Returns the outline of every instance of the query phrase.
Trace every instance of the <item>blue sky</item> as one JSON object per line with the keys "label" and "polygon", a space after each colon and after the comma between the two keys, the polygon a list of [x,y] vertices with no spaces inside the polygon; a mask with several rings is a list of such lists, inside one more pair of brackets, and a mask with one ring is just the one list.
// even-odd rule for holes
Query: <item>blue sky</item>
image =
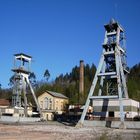
{"label": "blue sky", "polygon": [[11,70],[13,66],[13,54],[22,52],[31,55],[33,58],[32,69],[35,73],[39,81],[43,78],[43,74],[46,68],[50,71],[51,76],[50,80],[62,73],[70,72],[73,66],[79,65],[79,60],[83,59],[87,63],[91,64],[94,63],[97,67],[102,49],[101,43],[103,43],[104,35],[104,29],[103,25],[109,22],[109,21],[113,16],[119,21],[126,31],[127,44],[127,58],[128,66],[132,66],[139,62],[140,62],[140,47],[139,43],[140,37],[140,0],[72,0],[0,0],[0,64],[1,68],[0,73],[0,82],[2,85],[2,87],[8,87],[9,78],[10,78],[12,74]]}

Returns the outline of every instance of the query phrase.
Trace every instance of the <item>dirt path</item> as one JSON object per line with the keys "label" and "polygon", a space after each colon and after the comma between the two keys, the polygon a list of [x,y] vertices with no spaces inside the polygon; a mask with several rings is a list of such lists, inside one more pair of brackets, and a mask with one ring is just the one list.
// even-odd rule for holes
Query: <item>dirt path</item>
{"label": "dirt path", "polygon": [[140,130],[124,130],[114,129],[94,127],[89,127],[77,128],[68,126],[58,125],[35,125],[6,125],[0,124],[0,140],[109,140],[133,140],[140,140]]}

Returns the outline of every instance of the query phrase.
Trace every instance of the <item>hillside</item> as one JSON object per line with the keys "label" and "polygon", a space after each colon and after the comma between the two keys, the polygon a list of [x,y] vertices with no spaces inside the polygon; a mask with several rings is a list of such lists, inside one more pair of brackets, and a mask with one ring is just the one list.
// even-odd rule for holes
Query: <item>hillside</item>
{"label": "hillside", "polygon": [[127,86],[128,84],[128,89],[129,97],[138,101],[140,101],[140,63],[138,64],[137,64],[130,69],[130,73],[128,77],[128,81]]}
{"label": "hillside", "polygon": [[[38,96],[47,90],[50,90],[62,93],[68,97],[69,97],[70,103],[74,104],[77,103],[85,103],[90,87],[96,71],[96,68],[94,64],[91,65],[87,64],[84,66],[84,80],[85,86],[84,84],[85,92],[84,97],[80,96],[82,95],[79,96],[79,67],[77,66],[73,67],[70,73],[62,74],[57,77],[56,78],[53,82],[49,83],[50,82],[45,82],[41,83],[41,81],[37,82],[36,83],[34,87],[37,95]],[[130,69],[130,74],[128,75],[127,82],[129,97],[138,101],[140,101],[140,63],[135,65],[131,68]],[[12,90],[10,89],[0,89],[0,98],[11,99],[12,94]],[[31,97],[30,98],[32,101]]]}
{"label": "hillside", "polygon": [[[40,94],[47,89],[63,93],[64,94],[70,99],[70,103],[84,103],[87,97],[90,87],[96,71],[96,68],[94,64],[91,65],[91,66],[88,64],[86,64],[84,68],[85,73],[84,74],[85,78],[84,79],[85,86],[84,84],[85,92],[85,96],[83,97],[79,96],[79,67],[75,66],[74,69],[73,67],[70,73],[66,73],[65,75],[62,74],[57,77],[56,77],[55,81],[51,84],[45,83],[47,84],[42,85],[37,91],[39,96],[39,94]],[[128,75],[127,82],[129,97],[138,101],[140,101],[140,63],[138,64],[137,64],[131,68],[130,69],[130,74]]]}

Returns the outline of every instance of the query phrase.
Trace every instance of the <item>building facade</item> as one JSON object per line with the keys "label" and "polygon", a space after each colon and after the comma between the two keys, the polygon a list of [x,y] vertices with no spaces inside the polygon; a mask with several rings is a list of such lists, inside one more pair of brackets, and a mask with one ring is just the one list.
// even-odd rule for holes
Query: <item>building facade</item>
{"label": "building facade", "polygon": [[43,119],[46,120],[53,120],[54,114],[54,113],[61,114],[64,112],[66,104],[68,104],[68,99],[67,97],[60,93],[49,91],[44,92],[42,95],[41,94],[38,98],[38,101],[41,109],[42,111]]}
{"label": "building facade", "polygon": [[[120,115],[119,106],[119,100],[117,99],[108,99],[102,100],[104,99],[97,99],[99,100],[95,100],[92,102],[93,108],[93,113],[94,119],[100,118],[105,119],[111,118],[113,120],[119,120]],[[134,117],[139,116],[140,106],[140,102],[130,99],[123,99],[122,101],[124,109],[124,112],[125,120],[133,120]]]}

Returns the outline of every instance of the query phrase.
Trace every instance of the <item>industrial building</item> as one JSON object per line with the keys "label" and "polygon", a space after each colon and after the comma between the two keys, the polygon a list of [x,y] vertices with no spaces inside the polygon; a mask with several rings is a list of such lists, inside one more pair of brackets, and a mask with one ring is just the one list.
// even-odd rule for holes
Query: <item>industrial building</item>
{"label": "industrial building", "polygon": [[62,114],[64,112],[65,108],[68,103],[68,97],[64,96],[63,94],[51,91],[47,91],[45,92],[38,97],[38,101],[42,112],[43,119],[46,120],[53,120],[54,116],[54,113],[58,114]]}
{"label": "industrial building", "polygon": [[[108,120],[110,119],[115,120],[119,120],[120,116],[119,104],[119,100],[113,99],[97,99],[99,100],[94,100],[92,103],[92,105],[94,109],[93,114],[93,118],[96,120]],[[122,99],[122,103],[124,108],[124,120],[133,120],[134,117],[139,116],[140,103],[134,100],[130,99]]]}

